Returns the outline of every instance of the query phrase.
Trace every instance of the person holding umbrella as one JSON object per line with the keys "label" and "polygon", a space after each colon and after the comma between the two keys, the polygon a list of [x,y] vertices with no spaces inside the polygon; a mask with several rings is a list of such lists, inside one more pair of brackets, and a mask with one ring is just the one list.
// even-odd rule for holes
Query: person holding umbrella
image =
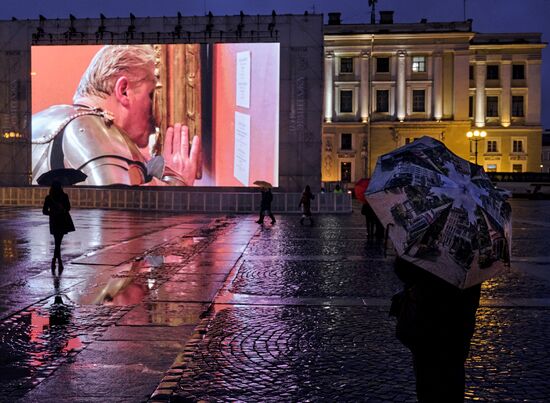
{"label": "person holding umbrella", "polygon": [[54,237],[54,255],[51,264],[51,271],[55,274],[55,264],[57,258],[59,274],[63,271],[63,264],[61,258],[61,243],[64,235],[75,230],[73,222],[69,212],[71,207],[68,195],[63,190],[60,181],[53,181],[48,195],[46,196],[43,207],[43,214],[49,216],[49,224],[50,232]]}
{"label": "person holding umbrella", "polygon": [[255,221],[259,224],[263,224],[264,219],[266,214],[271,218],[271,224],[275,224],[276,220],[271,210],[271,204],[273,200],[273,195],[271,191],[271,185],[269,182],[261,181],[255,181],[254,184],[261,187],[261,192],[260,215],[258,221]]}
{"label": "person holding umbrella", "polygon": [[479,304],[481,283],[496,275],[509,265],[511,252],[511,207],[504,197],[495,189],[482,167],[458,157],[437,140],[429,137],[424,137],[380,157],[365,195],[372,208],[386,227],[398,257],[394,270],[404,284],[404,290],[393,297],[390,315],[397,317],[396,337],[412,351],[418,402],[463,402],[465,388],[465,365],[475,327],[476,314]]}
{"label": "person holding umbrella", "polygon": [[396,337],[412,352],[418,402],[463,402],[465,387],[465,363],[469,353],[471,339],[475,329],[476,313],[479,306],[481,288],[480,284],[462,290],[409,262],[397,257],[394,268],[396,275],[404,284],[404,290],[397,298],[401,299],[399,308],[392,304],[395,310],[392,315],[397,316]]}

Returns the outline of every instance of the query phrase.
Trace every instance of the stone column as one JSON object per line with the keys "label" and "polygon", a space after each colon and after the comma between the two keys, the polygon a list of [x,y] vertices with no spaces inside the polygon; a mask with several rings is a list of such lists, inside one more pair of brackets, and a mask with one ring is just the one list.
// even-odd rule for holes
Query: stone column
{"label": "stone column", "polygon": [[370,62],[370,53],[365,51],[361,52],[360,65],[360,73],[361,77],[360,90],[360,114],[362,123],[366,123],[370,117],[369,114],[369,99],[370,93],[369,89],[370,83],[370,70],[369,66]]}
{"label": "stone column", "polygon": [[325,122],[330,123],[332,122],[333,112],[333,106],[334,102],[333,100],[334,88],[333,81],[334,59],[334,51],[327,51],[325,54],[325,70],[324,74],[325,74],[324,86],[325,108],[324,112]]}
{"label": "stone column", "polygon": [[434,113],[433,116],[435,120],[439,121],[442,119],[443,111],[443,94],[442,90],[443,86],[442,79],[442,52],[436,52],[433,56],[434,69],[433,74],[433,109]]}
{"label": "stone column", "polygon": [[527,96],[529,101],[524,104],[524,109],[526,106],[525,115],[525,124],[540,125],[541,121],[541,58],[537,59],[528,59],[526,69],[526,76],[528,92]]}
{"label": "stone column", "polygon": [[396,99],[397,109],[396,115],[399,121],[404,121],[406,114],[406,91],[405,68],[405,61],[406,51],[397,51],[397,95]]}
{"label": "stone column", "polygon": [[476,98],[475,117],[475,127],[485,127],[486,111],[485,86],[486,78],[486,60],[476,60],[475,71]]}
{"label": "stone column", "polygon": [[504,128],[510,126],[511,122],[511,83],[512,67],[512,63],[510,59],[506,60],[502,60],[500,66],[500,83],[502,90],[500,100],[501,124]]}

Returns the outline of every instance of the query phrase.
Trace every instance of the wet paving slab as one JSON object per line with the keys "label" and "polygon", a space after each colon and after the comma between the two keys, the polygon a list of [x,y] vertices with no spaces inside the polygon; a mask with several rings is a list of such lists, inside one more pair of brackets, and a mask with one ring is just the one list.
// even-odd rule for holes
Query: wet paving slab
{"label": "wet paving slab", "polygon": [[[5,304],[0,306],[0,312],[6,317],[0,323],[0,373],[7,374],[0,383],[6,399],[13,401],[21,396],[23,401],[76,401],[84,395],[90,401],[145,401],[190,336],[235,262],[226,258],[222,264],[211,261],[212,256],[201,257],[201,252],[220,234],[225,234],[232,224],[225,217],[203,216],[121,213],[124,218],[117,217],[118,212],[76,211],[72,214],[80,229],[88,230],[92,236],[64,240],[62,251],[66,262],[63,273],[54,275],[49,271],[50,236],[46,229],[42,235],[47,241],[36,239],[29,241],[35,245],[40,244],[40,269],[30,275],[9,264],[15,262],[22,265],[30,262],[26,255],[13,252],[13,256],[0,262],[17,275],[0,287],[0,295],[5,292]],[[24,210],[3,212],[22,223],[29,219]],[[179,297],[183,292],[205,303],[182,303]],[[191,261],[194,272],[177,273]],[[173,276],[181,276],[174,279],[174,289],[167,287]],[[211,276],[206,275],[209,268],[219,269]],[[123,390],[119,379],[126,379],[128,383]],[[94,226],[104,223],[106,228],[102,230]],[[217,255],[215,248],[209,255]]]}

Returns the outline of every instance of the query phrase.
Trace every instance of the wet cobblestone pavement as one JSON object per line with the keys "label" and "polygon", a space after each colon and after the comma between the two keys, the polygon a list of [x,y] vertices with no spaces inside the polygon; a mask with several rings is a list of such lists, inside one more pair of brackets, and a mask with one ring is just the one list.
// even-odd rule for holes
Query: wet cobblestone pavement
{"label": "wet cobblestone pavement", "polygon": [[[365,241],[361,216],[355,214],[343,217],[317,217],[316,227],[300,227],[294,217],[282,217],[274,227],[266,226],[253,238],[225,287],[218,296],[203,337],[193,342],[182,368],[183,374],[172,401],[277,401],[374,401],[385,402],[416,401],[410,353],[394,338],[395,323],[388,315],[389,298],[401,287],[392,270],[393,257],[384,258],[381,247]],[[550,400],[550,367],[545,352],[550,332],[550,261],[546,262],[549,240],[544,235],[550,228],[550,212],[537,205],[531,212],[526,201],[515,201],[514,249],[521,250],[520,257],[529,257],[538,262],[544,276],[521,270],[525,259],[483,285],[482,304],[467,366],[467,401],[524,401],[541,402]]]}
{"label": "wet cobblestone pavement", "polygon": [[[298,216],[277,216],[277,224],[258,226],[252,216],[175,215],[78,209],[73,216],[79,230],[64,240],[63,251],[67,264],[62,276],[50,274],[51,241],[43,215],[35,209],[0,209],[2,253],[0,263],[0,401],[81,402],[237,401],[252,402],[336,401],[415,402],[414,383],[410,354],[394,337],[395,323],[387,314],[391,296],[402,287],[392,271],[392,252],[385,258],[382,246],[366,241],[363,217],[359,214],[317,216],[314,226],[300,226]],[[550,402],[550,364],[545,353],[550,333],[550,202],[514,200],[513,267],[483,285],[478,324],[467,366],[467,401]]]}

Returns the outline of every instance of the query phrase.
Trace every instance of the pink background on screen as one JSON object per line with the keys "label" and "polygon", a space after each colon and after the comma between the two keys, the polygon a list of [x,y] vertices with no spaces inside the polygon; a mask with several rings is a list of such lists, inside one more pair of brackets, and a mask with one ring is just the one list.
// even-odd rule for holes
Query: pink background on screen
{"label": "pink background on screen", "polygon": [[31,75],[32,91],[32,114],[36,113],[53,105],[62,104],[72,104],[72,98],[83,73],[86,69],[94,55],[101,49],[101,45],[91,45],[87,46],[33,46],[31,49],[31,71],[37,75]]}
{"label": "pink background on screen", "polygon": [[[243,186],[234,176],[234,121],[235,111],[250,115],[250,185],[256,180],[262,180],[270,182],[274,186],[278,186],[278,159],[279,93],[279,44],[248,44],[218,44],[214,46],[213,89],[213,136],[216,185],[225,186]],[[236,52],[251,51],[250,109],[236,106]]]}

